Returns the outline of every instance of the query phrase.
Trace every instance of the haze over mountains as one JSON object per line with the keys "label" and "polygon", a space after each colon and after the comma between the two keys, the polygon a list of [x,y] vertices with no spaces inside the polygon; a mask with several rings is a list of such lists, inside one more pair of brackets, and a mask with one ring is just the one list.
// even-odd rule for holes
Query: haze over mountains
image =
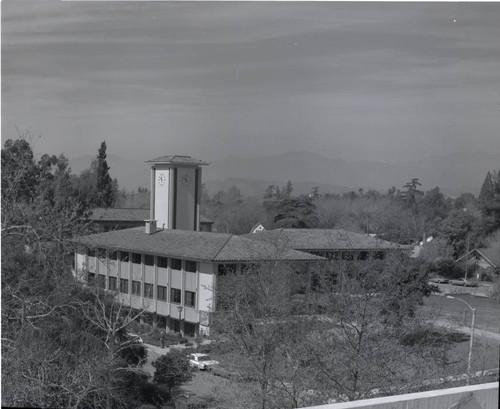
{"label": "haze over mountains", "polygon": [[[210,194],[233,185],[238,186],[244,195],[262,195],[266,186],[270,184],[284,185],[288,179],[293,182],[295,193],[309,193],[312,186],[320,186],[320,192],[343,193],[347,191],[370,188],[384,192],[392,186],[399,188],[413,178],[419,178],[423,190],[430,190],[438,185],[444,194],[454,197],[466,191],[477,195],[488,171],[500,168],[500,153],[492,154],[482,152],[470,153],[458,153],[442,156],[430,157],[415,161],[385,163],[374,161],[350,161],[339,158],[331,158],[305,151],[281,153],[277,155],[246,158],[232,156],[216,161],[204,168],[203,179]],[[136,190],[139,186],[149,187],[149,166],[143,162],[149,158],[133,160],[110,154],[108,160],[111,176],[118,179],[119,186],[128,190]],[[89,167],[94,156],[87,155],[70,160],[71,169],[76,174]]]}

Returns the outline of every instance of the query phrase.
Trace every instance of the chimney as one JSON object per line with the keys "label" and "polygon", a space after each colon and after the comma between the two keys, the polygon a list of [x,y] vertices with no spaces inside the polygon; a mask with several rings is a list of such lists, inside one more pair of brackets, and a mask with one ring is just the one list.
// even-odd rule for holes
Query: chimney
{"label": "chimney", "polygon": [[148,234],[154,234],[156,231],[156,220],[151,220],[147,219],[149,220],[145,220],[145,233]]}

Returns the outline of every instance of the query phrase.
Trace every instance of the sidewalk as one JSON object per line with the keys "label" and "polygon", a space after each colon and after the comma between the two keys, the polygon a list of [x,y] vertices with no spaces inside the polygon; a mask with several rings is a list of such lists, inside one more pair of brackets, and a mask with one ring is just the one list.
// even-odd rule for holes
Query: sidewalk
{"label": "sidewalk", "polygon": [[[490,297],[493,292],[493,284],[485,284],[483,283],[477,287],[469,287],[457,286],[449,284],[437,284],[438,288],[441,290],[441,294],[434,294],[437,295],[444,295],[467,294],[471,294],[477,297]],[[435,283],[431,283],[435,285]]]}
{"label": "sidewalk", "polygon": [[[434,321],[433,322],[434,325],[438,326],[463,333],[471,336],[471,328],[467,326],[461,326],[441,318]],[[476,337],[483,337],[494,341],[500,343],[500,334],[492,332],[477,328],[476,327],[474,333]]]}

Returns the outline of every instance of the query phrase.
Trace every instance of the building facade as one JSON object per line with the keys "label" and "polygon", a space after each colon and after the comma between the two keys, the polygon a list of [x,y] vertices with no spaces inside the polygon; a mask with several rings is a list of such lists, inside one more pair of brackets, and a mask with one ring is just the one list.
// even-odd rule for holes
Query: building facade
{"label": "building facade", "polygon": [[217,275],[224,274],[227,269],[240,270],[253,263],[263,263],[279,260],[289,263],[306,263],[322,261],[322,257],[246,237],[229,234],[200,231],[199,203],[201,195],[201,167],[207,163],[187,156],[166,156],[146,162],[151,165],[151,205],[150,218],[145,221],[145,226],[98,233],[77,238],[78,249],[75,254],[75,274],[83,280],[89,281],[106,290],[115,292],[117,297],[126,305],[147,311],[146,318],[163,328],[188,335],[209,333],[210,315],[215,309],[214,290],[217,284]]}

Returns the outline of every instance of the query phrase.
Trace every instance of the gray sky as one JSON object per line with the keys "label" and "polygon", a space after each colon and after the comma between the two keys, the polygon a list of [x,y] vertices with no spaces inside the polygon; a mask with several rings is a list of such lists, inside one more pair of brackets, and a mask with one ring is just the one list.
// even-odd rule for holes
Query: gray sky
{"label": "gray sky", "polygon": [[95,155],[102,139],[107,141],[109,153],[142,160],[165,154],[187,154],[211,161],[228,155],[251,156],[301,150],[352,160],[369,159],[389,162],[457,152],[500,152],[500,3],[286,3],[40,2],[2,1],[2,139],[16,138],[18,129],[43,136],[36,144],[36,151],[77,157],[86,154]]}

